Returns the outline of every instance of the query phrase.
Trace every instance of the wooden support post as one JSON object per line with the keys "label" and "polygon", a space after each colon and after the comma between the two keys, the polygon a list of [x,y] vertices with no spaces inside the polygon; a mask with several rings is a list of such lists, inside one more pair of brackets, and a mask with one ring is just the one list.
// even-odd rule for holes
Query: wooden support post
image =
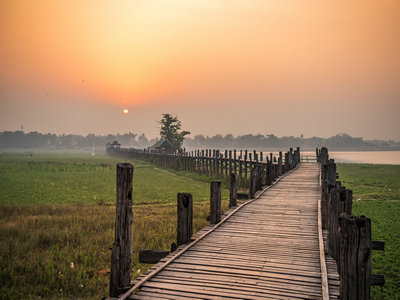
{"label": "wooden support post", "polygon": [[219,171],[220,169],[219,170],[220,166],[219,168],[220,164],[220,154],[219,150],[216,150],[216,176],[219,176]]}
{"label": "wooden support post", "polygon": [[229,150],[229,174],[233,173],[232,172],[232,150]]}
{"label": "wooden support post", "polygon": [[341,264],[340,271],[340,299],[344,300],[357,299],[370,299],[371,260],[371,250],[370,246],[371,238],[371,220],[363,216],[359,217],[351,216],[344,213],[341,214],[339,219],[340,227],[340,259]]}
{"label": "wooden support post", "polygon": [[238,181],[237,185],[241,186],[239,185],[241,185],[243,181],[242,166],[242,161],[241,159],[238,161],[239,165],[239,175],[237,179],[238,179]]}
{"label": "wooden support post", "polygon": [[263,167],[262,164],[257,164],[256,168],[257,170],[257,174],[256,172],[257,176],[256,185],[256,190],[261,190],[262,188]]}
{"label": "wooden support post", "polygon": [[285,172],[289,170],[290,169],[289,160],[289,152],[285,152],[285,157],[284,168]]}
{"label": "wooden support post", "polygon": [[224,154],[220,153],[220,176],[223,177],[224,173],[223,157],[223,155]]}
{"label": "wooden support post", "polygon": [[322,169],[321,170],[321,182],[322,186],[321,203],[321,210],[322,224],[323,228],[327,228],[328,222],[328,210],[329,198],[330,190],[334,187],[336,180],[336,164],[335,164],[333,159],[330,159],[327,164],[321,164]]}
{"label": "wooden support post", "polygon": [[345,214],[351,215],[352,213],[352,190],[346,189],[342,189],[340,193],[340,197],[341,203],[342,206],[341,211],[347,213]]}
{"label": "wooden support post", "polygon": [[216,159],[216,151],[217,150],[213,149],[212,158],[212,175],[214,178],[217,174]]}
{"label": "wooden support post", "polygon": [[212,176],[212,154],[211,149],[209,149],[208,164],[208,176]]}
{"label": "wooden support post", "polygon": [[325,164],[327,163],[329,159],[328,150],[326,147],[322,147],[321,149],[318,158],[319,156],[319,161],[321,164]]}
{"label": "wooden support post", "polygon": [[339,231],[338,233],[339,225],[339,217],[342,212],[340,202],[340,188],[331,188],[330,193],[328,207],[328,212],[327,237],[327,251],[329,255],[336,259],[338,266],[338,271],[340,268],[340,248]]}
{"label": "wooden support post", "polygon": [[208,177],[209,175],[209,151],[210,150],[206,149],[205,165],[205,173]]}
{"label": "wooden support post", "polygon": [[237,173],[237,156],[236,149],[234,149],[233,157],[234,161],[234,163],[233,161],[234,165],[233,171],[236,175]]}
{"label": "wooden support post", "polygon": [[187,193],[178,193],[177,196],[177,244],[178,246],[189,243],[193,232],[193,204],[192,195]]}
{"label": "wooden support post", "polygon": [[204,148],[201,152],[201,158],[202,162],[201,165],[202,163],[201,170],[202,168],[201,173],[201,174],[205,174],[205,153]]}
{"label": "wooden support post", "polygon": [[244,182],[245,187],[247,187],[248,181],[248,174],[247,159],[247,150],[245,150],[244,159]]}
{"label": "wooden support post", "polygon": [[299,163],[300,163],[300,147],[298,147],[296,148],[297,152],[297,159],[296,164]]}
{"label": "wooden support post", "polygon": [[249,191],[249,199],[254,199],[256,190],[256,168],[251,168],[250,174]]}
{"label": "wooden support post", "polygon": [[219,181],[214,181],[210,183],[210,224],[216,224],[220,222],[221,218],[221,182]]}
{"label": "wooden support post", "polygon": [[133,178],[134,168],[131,164],[125,163],[117,163],[116,188],[116,210],[115,233],[114,242],[112,248],[110,275],[110,297],[117,297],[130,287],[132,263],[132,248],[133,230],[132,226],[133,222],[132,203],[132,198]]}
{"label": "wooden support post", "polygon": [[200,150],[197,150],[196,160],[197,172],[198,174],[202,173],[200,171]]}
{"label": "wooden support post", "polygon": [[225,163],[225,177],[228,177],[228,150],[225,150],[225,157],[224,155],[225,161],[224,159]]}
{"label": "wooden support post", "polygon": [[230,197],[229,208],[237,206],[237,178],[236,173],[231,173],[230,178]]}

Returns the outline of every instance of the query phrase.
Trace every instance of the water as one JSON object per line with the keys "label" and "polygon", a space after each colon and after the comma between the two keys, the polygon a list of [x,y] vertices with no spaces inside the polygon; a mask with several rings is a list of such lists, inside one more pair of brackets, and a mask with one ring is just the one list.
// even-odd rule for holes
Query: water
{"label": "water", "polygon": [[382,164],[393,164],[397,165],[400,164],[400,151],[347,151],[339,152],[341,151],[335,152],[333,151],[329,153],[330,158],[335,159],[335,162],[350,163],[359,163]]}
{"label": "water", "polygon": [[[380,164],[389,164],[400,165],[400,151],[329,151],[328,149],[329,157],[333,159],[338,163],[357,163]],[[302,152],[302,155],[315,156],[315,152]]]}

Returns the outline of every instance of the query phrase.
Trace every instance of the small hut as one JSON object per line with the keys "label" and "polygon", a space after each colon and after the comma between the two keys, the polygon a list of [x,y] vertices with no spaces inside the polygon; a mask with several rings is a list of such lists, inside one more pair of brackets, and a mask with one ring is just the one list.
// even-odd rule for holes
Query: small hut
{"label": "small hut", "polygon": [[106,145],[106,149],[109,150],[114,150],[119,149],[121,148],[121,144],[119,143],[117,142],[119,141],[114,141],[111,143],[107,143]]}
{"label": "small hut", "polygon": [[174,153],[175,151],[174,146],[167,140],[163,139],[157,142],[152,146],[148,148],[153,152],[162,153]]}

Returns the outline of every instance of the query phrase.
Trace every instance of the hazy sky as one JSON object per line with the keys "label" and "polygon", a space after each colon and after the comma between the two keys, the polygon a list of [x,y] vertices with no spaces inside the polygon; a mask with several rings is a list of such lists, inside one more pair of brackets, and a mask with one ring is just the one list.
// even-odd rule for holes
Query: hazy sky
{"label": "hazy sky", "polygon": [[[15,0],[0,2],[0,130],[19,130],[23,124],[25,131],[94,134],[134,132],[153,137],[158,136],[157,122],[165,112],[176,114],[182,120],[184,128],[195,134],[261,134],[318,136],[325,137],[344,132],[358,137],[400,140],[400,0],[378,0],[133,0],[127,1],[85,0]],[[125,107],[130,111],[127,115],[122,114]]]}

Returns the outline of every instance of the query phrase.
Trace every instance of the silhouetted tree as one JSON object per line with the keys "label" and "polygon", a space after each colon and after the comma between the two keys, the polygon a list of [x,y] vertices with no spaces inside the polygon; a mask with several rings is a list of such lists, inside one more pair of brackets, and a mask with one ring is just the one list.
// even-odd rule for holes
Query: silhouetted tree
{"label": "silhouetted tree", "polygon": [[167,140],[174,146],[175,150],[181,148],[183,141],[184,140],[186,135],[190,134],[191,133],[187,131],[183,131],[179,132],[181,128],[181,123],[176,116],[172,116],[171,114],[166,113],[162,115],[163,117],[160,122],[159,122],[161,126],[160,131],[160,135],[162,139],[166,139]]}

